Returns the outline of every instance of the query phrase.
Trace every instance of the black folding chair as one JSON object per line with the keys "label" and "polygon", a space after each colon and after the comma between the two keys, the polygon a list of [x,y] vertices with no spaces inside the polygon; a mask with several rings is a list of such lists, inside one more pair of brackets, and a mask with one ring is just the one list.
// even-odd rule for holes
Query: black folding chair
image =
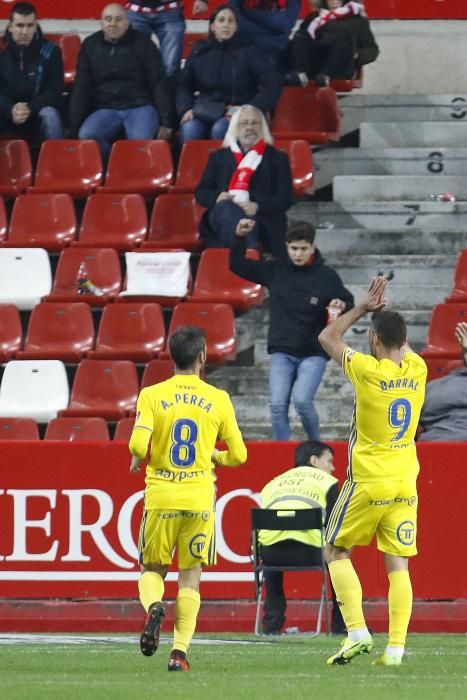
{"label": "black folding chair", "polygon": [[[281,509],[280,510],[253,508],[251,512],[252,526],[252,543],[255,589],[255,600],[257,601],[255,623],[255,634],[261,635],[260,620],[260,612],[261,600],[264,578],[264,572],[283,571],[321,571],[322,584],[320,601],[315,631],[310,636],[317,636],[321,631],[323,609],[325,613],[327,635],[329,633],[330,627],[329,606],[327,588],[327,571],[324,556],[324,516],[323,509],[319,507],[302,509]],[[321,532],[321,561],[320,565],[288,566],[267,566],[262,563],[261,554],[261,547],[258,536],[260,530],[309,530],[316,529]]]}

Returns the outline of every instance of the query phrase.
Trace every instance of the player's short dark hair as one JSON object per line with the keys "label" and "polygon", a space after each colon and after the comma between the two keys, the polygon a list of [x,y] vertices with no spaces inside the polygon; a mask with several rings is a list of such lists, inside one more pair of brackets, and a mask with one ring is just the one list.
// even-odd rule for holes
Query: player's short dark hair
{"label": "player's short dark hair", "polygon": [[205,331],[198,326],[186,325],[178,328],[169,338],[169,346],[170,354],[177,368],[182,370],[187,369],[193,366],[200,353],[204,351],[206,347],[206,340]]}
{"label": "player's short dark hair", "polygon": [[313,440],[309,440],[299,444],[295,450],[294,457],[295,467],[305,466],[309,465],[311,456],[321,457],[327,450],[334,456],[334,449],[325,443]]}
{"label": "player's short dark hair", "polygon": [[33,14],[37,17],[37,11],[34,5],[28,2],[16,2],[12,7],[10,11],[10,20],[12,20],[14,14],[18,14],[23,16],[27,16]]}
{"label": "player's short dark hair", "polygon": [[286,242],[289,243],[303,240],[313,245],[315,238],[315,228],[311,223],[302,221],[294,221],[289,224],[286,235]]}
{"label": "player's short dark hair", "polygon": [[390,349],[393,348],[399,349],[406,341],[407,337],[407,328],[405,320],[402,315],[395,311],[387,310],[382,310],[372,315],[372,322],[374,330],[378,338],[385,347]]}

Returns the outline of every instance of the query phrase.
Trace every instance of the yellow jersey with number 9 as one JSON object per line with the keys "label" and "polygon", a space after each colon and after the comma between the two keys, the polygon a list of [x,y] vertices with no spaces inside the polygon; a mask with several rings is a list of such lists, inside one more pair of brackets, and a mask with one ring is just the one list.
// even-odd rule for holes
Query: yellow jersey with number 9
{"label": "yellow jersey with number 9", "polygon": [[247,453],[235,416],[233,405],[227,392],[207,384],[196,375],[178,374],[168,380],[145,388],[140,393],[137,404],[137,415],[130,443],[130,450],[138,441],[145,440],[145,449],[151,437],[151,451],[146,473],[145,509],[212,510],[214,506],[214,490],[215,474],[211,456],[217,440],[227,441],[228,451],[219,452],[218,463],[233,466],[243,463],[246,459]]}
{"label": "yellow jersey with number 9", "polygon": [[417,477],[419,470],[415,441],[415,436],[424,399],[427,370],[424,360],[414,352],[406,352],[399,366],[389,359],[378,360],[372,356],[355,351],[348,347],[344,351],[342,357],[342,369],[354,386],[355,402],[349,440],[347,477],[350,481],[361,482],[394,481]]}

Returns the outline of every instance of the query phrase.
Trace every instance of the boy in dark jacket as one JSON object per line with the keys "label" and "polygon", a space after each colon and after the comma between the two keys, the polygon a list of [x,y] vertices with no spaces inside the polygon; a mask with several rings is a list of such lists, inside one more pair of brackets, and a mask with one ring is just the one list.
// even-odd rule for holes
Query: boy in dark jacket
{"label": "boy in dark jacket", "polygon": [[63,73],[63,62],[60,48],[44,38],[37,21],[37,11],[31,3],[20,2],[13,5],[4,39],[4,49],[0,53],[0,132],[26,139],[30,138],[51,139],[63,138],[62,122],[60,112],[64,84]]}
{"label": "boy in dark jacket", "polygon": [[286,236],[287,258],[270,261],[258,261],[245,258],[245,239],[255,223],[245,218],[240,221],[235,232],[237,236],[230,253],[230,269],[239,276],[267,287],[270,295],[270,322],[268,336],[268,352],[271,356],[269,383],[273,440],[289,440],[291,436],[288,414],[291,394],[294,388],[294,405],[309,439],[319,440],[319,419],[313,401],[329,358],[318,341],[318,335],[327,323],[327,306],[335,307],[342,312],[354,307],[353,295],[346,289],[337,273],[326,265],[314,243],[315,231],[311,224],[304,222],[296,222],[289,227]]}

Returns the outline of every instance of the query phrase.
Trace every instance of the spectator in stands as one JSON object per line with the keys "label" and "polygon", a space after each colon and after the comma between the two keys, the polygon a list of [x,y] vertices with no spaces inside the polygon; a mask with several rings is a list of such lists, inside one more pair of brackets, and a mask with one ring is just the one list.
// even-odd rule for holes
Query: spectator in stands
{"label": "spectator in stands", "polygon": [[[285,509],[298,509],[320,507],[324,509],[326,525],[338,495],[338,480],[331,475],[335,470],[333,463],[334,450],[327,444],[311,440],[299,444],[295,450],[294,467],[274,478],[263,489],[260,493],[262,508]],[[322,561],[321,536],[319,530],[299,531],[274,531],[262,530],[259,534],[262,561],[267,566],[320,566]],[[286,600],[283,585],[283,571],[264,573],[266,592],[262,625],[264,634],[278,634],[285,623]],[[333,603],[331,623],[332,634],[346,634],[346,628],[331,585]]]}
{"label": "spectator in stands", "polygon": [[228,247],[236,240],[235,231],[240,220],[248,216],[253,224],[247,235],[247,244],[251,247],[257,247],[259,241],[265,244],[275,257],[285,255],[286,212],[293,202],[292,176],[287,155],[272,147],[272,137],[263,114],[259,109],[250,105],[244,105],[232,117],[221,149],[211,154],[195,194],[197,202],[207,209],[201,220],[200,233],[208,247]]}
{"label": "spectator in stands", "polygon": [[285,58],[290,34],[298,18],[301,4],[300,0],[229,0],[229,4],[239,15],[239,35],[249,44],[255,44],[283,73],[285,66]]}
{"label": "spectator in stands", "polygon": [[287,258],[273,261],[260,261],[247,259],[245,239],[253,228],[254,222],[246,218],[240,221],[235,231],[236,235],[230,254],[230,269],[240,276],[268,288],[270,297],[270,322],[268,336],[268,352],[271,356],[269,380],[269,389],[273,440],[290,440],[291,434],[288,414],[292,389],[295,408],[310,440],[319,440],[319,417],[313,402],[329,358],[318,341],[318,335],[327,323],[327,306],[337,307],[341,312],[353,308],[353,296],[344,286],[338,274],[326,265],[314,243],[315,231],[312,225],[306,222],[295,222],[290,225],[286,235]]}
{"label": "spectator in stands", "polygon": [[[129,0],[125,5],[130,23],[134,29],[150,35],[154,32],[158,40],[167,76],[170,80],[175,78],[179,72],[183,49],[183,40],[185,29],[185,23],[183,13],[183,0]],[[192,11],[194,15],[206,12],[208,7],[208,0],[194,0]]]}
{"label": "spectator in stands", "polygon": [[4,39],[4,49],[0,53],[0,132],[26,139],[58,139],[63,137],[63,131],[60,111],[64,86],[63,62],[60,48],[44,38],[37,20],[36,8],[28,2],[18,2],[12,7]]}
{"label": "spectator in stands", "polygon": [[280,97],[282,86],[282,78],[276,70],[254,45],[244,46],[238,38],[238,21],[234,10],[225,5],[220,5],[212,14],[209,21],[209,34],[207,40],[198,43],[190,54],[178,80],[177,95],[177,110],[181,118],[180,139],[182,143],[189,140],[206,138],[223,139],[228,127],[228,120],[240,105],[251,104],[266,113],[272,110]]}
{"label": "spectator in stands", "polygon": [[446,376],[429,382],[426,387],[425,401],[419,421],[424,429],[419,438],[420,441],[467,441],[467,322],[462,322],[456,325],[455,334],[460,346],[462,358],[465,366],[451,372]]}
{"label": "spectator in stands", "polygon": [[101,31],[95,32],[84,40],[78,58],[76,79],[70,106],[70,124],[72,133],[79,130],[78,134],[80,139],[94,139],[98,141],[105,162],[108,157],[112,142],[124,134],[130,139],[169,139],[174,125],[174,115],[160,52],[149,37],[131,28],[125,10],[119,4],[113,3],[104,8],[101,18]]}
{"label": "spectator in stands", "polygon": [[309,80],[314,79],[318,86],[328,86],[331,79],[352,79],[357,68],[376,60],[379,50],[369,24],[363,4],[346,0],[323,0],[323,8],[317,9],[311,1],[312,12],[304,19],[290,44],[290,60],[293,71],[285,77],[288,85],[306,86]]}

